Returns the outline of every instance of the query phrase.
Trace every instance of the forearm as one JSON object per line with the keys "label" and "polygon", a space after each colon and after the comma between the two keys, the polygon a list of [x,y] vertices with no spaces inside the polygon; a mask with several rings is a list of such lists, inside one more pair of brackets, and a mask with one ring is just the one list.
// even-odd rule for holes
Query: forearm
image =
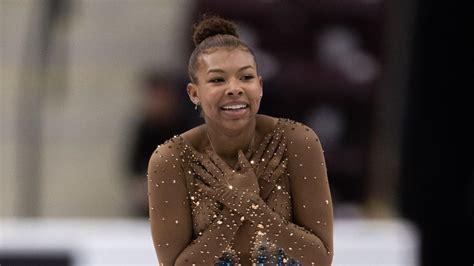
{"label": "forearm", "polygon": [[259,227],[263,228],[262,230],[269,242],[275,244],[278,248],[282,248],[289,257],[297,260],[304,265],[331,265],[332,259],[332,248],[328,247],[318,236],[302,227],[283,219],[280,215],[276,213],[262,201],[259,205],[259,209],[254,216],[250,216],[250,220]]}
{"label": "forearm", "polygon": [[200,233],[200,236],[196,239],[182,251],[176,260],[175,265],[189,265],[193,264],[198,265],[209,265],[217,261],[217,260],[223,253],[231,248],[232,241],[237,231],[241,227],[242,221],[238,217],[235,212],[224,206],[224,209],[207,229]]}
{"label": "forearm", "polygon": [[251,222],[256,225],[268,240],[270,242],[275,244],[278,248],[282,248],[289,257],[299,260],[304,265],[330,265],[332,261],[332,247],[328,247],[317,235],[301,227],[282,218],[279,214],[275,212],[256,194],[226,193],[222,195],[223,201],[227,202],[228,206],[235,209],[241,215]]}

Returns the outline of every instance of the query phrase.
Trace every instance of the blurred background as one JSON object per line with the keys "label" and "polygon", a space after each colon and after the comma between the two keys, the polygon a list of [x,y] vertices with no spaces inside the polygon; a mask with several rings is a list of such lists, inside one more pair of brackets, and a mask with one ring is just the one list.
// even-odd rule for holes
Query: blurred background
{"label": "blurred background", "polygon": [[[427,1],[348,0],[343,1],[277,0],[243,0],[237,1],[190,0],[0,0],[0,95],[1,99],[0,146],[0,265],[157,265],[149,228],[146,180],[146,168],[151,154],[158,144],[203,122],[186,96],[187,60],[194,47],[191,40],[192,25],[206,12],[236,21],[239,26],[239,35],[255,50],[260,74],[264,77],[264,93],[260,113],[288,118],[305,123],[317,132],[323,144],[334,205],[335,227],[335,248],[334,265],[434,265],[443,247],[439,230],[449,218],[440,215],[438,210],[447,208],[436,195],[444,184],[439,179],[442,165],[438,143],[441,138],[433,110],[440,106],[430,98],[439,97],[436,74],[443,47],[437,40],[443,36],[451,36],[453,44],[459,41],[454,35],[442,34],[437,31],[458,26],[453,22],[436,23],[451,6],[438,6]],[[460,195],[471,195],[467,203],[473,206],[474,183],[467,180]],[[463,217],[463,224],[473,224],[473,216]],[[473,174],[471,163],[466,172],[470,178]]]}

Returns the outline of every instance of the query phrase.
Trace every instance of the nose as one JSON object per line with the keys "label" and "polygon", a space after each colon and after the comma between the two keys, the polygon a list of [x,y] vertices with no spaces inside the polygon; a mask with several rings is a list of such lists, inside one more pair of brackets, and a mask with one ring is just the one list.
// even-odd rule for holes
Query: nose
{"label": "nose", "polygon": [[225,93],[229,96],[237,96],[243,95],[244,92],[242,86],[237,82],[232,82],[228,85],[230,85]]}
{"label": "nose", "polygon": [[229,90],[227,93],[227,95],[231,96],[236,95],[243,95],[243,93],[242,89],[236,89],[234,90]]}

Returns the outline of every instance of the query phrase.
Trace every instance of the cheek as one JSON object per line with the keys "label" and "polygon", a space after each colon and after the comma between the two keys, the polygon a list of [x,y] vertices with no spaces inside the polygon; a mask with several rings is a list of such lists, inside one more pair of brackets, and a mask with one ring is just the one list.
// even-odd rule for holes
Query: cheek
{"label": "cheek", "polygon": [[259,108],[261,99],[259,98],[261,97],[257,97],[253,102],[253,104],[257,110]]}
{"label": "cheek", "polygon": [[251,101],[253,106],[254,106],[257,110],[260,104],[261,99],[260,95],[262,94],[262,90],[259,88],[254,90],[253,89],[251,96]]}
{"label": "cheek", "polygon": [[220,97],[218,92],[214,93],[211,93],[205,96],[206,102],[205,100],[204,106],[204,110],[210,112],[218,112],[219,110],[218,105],[218,101],[219,97]]}

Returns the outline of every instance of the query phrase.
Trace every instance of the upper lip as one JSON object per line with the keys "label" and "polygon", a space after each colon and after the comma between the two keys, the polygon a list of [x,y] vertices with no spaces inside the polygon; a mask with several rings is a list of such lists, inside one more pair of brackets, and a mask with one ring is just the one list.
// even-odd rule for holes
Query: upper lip
{"label": "upper lip", "polygon": [[231,102],[226,103],[220,106],[222,107],[232,105],[238,105],[240,104],[247,105],[249,104],[243,101],[233,101]]}

